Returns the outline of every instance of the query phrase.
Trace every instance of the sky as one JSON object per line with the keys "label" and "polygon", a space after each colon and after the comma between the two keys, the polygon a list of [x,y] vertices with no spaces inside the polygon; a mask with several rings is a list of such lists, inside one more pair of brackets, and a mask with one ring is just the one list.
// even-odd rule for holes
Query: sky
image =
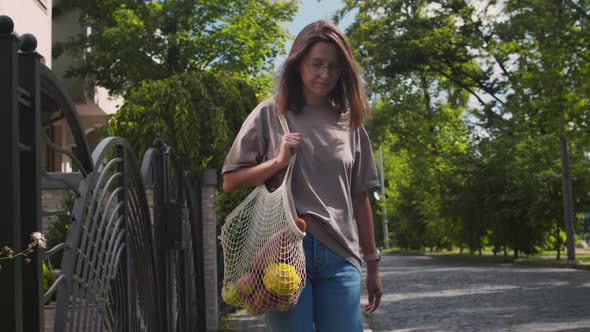
{"label": "sky", "polygon": [[[340,0],[299,0],[299,8],[292,21],[282,25],[289,30],[290,38],[285,44],[285,54],[277,57],[274,62],[276,69],[285,60],[286,56],[290,50],[293,40],[299,31],[303,29],[308,24],[321,19],[326,19],[330,20],[335,12],[339,9],[344,7],[344,1]],[[354,11],[345,16],[338,25],[339,28],[344,31],[352,22],[354,18]]]}

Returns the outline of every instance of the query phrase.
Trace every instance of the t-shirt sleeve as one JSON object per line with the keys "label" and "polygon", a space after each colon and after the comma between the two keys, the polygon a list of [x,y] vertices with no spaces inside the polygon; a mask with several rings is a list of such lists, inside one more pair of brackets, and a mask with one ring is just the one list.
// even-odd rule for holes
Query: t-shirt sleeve
{"label": "t-shirt sleeve", "polygon": [[361,126],[358,131],[355,147],[355,152],[354,163],[352,172],[351,191],[352,195],[378,188],[380,184],[378,175],[369,137],[364,127]]}
{"label": "t-shirt sleeve", "polygon": [[265,160],[266,150],[263,132],[260,109],[258,107],[247,117],[236,137],[232,146],[227,155],[222,168],[222,174],[243,168],[256,166]]}

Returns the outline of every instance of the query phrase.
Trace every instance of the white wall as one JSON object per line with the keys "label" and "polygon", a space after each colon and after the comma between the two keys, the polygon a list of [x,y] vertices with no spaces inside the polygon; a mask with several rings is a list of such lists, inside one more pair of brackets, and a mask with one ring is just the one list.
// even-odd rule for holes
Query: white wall
{"label": "white wall", "polygon": [[103,87],[97,86],[95,88],[94,102],[107,114],[113,114],[117,112],[123,104],[124,100],[121,96],[109,96],[109,91]]}
{"label": "white wall", "polygon": [[52,37],[51,33],[52,19],[52,0],[0,0],[0,15],[7,15],[11,17],[14,22],[15,32],[20,35],[27,33],[35,35],[38,43],[37,52],[44,57],[44,63],[51,68],[51,59]]}

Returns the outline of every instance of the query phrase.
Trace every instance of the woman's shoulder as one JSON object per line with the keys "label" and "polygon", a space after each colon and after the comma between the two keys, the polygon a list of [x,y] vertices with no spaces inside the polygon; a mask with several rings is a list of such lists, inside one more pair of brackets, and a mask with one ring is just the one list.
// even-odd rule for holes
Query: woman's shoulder
{"label": "woman's shoulder", "polygon": [[274,99],[266,99],[258,104],[255,108],[253,112],[257,112],[265,115],[270,113],[274,113],[274,109],[275,101]]}
{"label": "woman's shoulder", "polygon": [[272,99],[268,99],[259,103],[250,113],[247,119],[251,121],[257,119],[268,119],[270,114],[274,114],[274,100]]}
{"label": "woman's shoulder", "polygon": [[274,117],[276,117],[274,110],[274,99],[268,99],[259,103],[250,113],[244,121],[243,126],[250,128],[252,127],[261,128],[265,130],[264,128],[273,128],[275,124]]}

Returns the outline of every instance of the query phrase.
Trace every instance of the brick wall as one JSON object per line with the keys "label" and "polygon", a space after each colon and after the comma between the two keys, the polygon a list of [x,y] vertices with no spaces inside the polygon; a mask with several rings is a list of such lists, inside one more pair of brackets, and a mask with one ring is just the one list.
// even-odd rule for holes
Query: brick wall
{"label": "brick wall", "polygon": [[[44,189],[41,194],[42,206],[43,209],[48,211],[57,210],[61,208],[62,200],[69,190],[63,189]],[[42,217],[42,233],[47,234],[49,226],[56,216],[48,216],[46,217]]]}

